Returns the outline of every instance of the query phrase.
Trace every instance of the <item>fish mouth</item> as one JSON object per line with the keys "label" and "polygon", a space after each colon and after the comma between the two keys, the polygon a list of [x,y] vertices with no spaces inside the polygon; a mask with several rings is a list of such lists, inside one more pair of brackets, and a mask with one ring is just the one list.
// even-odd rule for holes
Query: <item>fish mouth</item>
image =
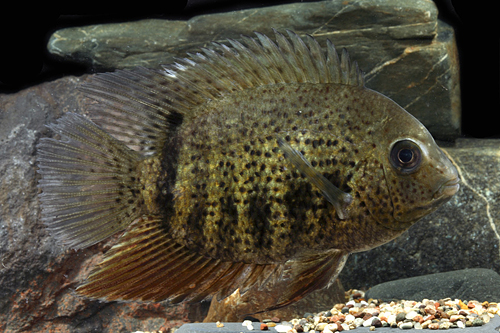
{"label": "fish mouth", "polygon": [[452,196],[459,190],[460,186],[460,178],[457,177],[449,180],[443,183],[433,195],[433,199],[439,199],[448,198]]}

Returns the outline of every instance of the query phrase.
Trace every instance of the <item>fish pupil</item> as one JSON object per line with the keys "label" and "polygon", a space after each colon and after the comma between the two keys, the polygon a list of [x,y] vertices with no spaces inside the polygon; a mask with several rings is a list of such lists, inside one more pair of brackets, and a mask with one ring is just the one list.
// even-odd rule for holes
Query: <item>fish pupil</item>
{"label": "fish pupil", "polygon": [[413,159],[414,155],[412,151],[412,150],[405,148],[406,149],[401,149],[398,154],[399,161],[404,164],[410,163]]}

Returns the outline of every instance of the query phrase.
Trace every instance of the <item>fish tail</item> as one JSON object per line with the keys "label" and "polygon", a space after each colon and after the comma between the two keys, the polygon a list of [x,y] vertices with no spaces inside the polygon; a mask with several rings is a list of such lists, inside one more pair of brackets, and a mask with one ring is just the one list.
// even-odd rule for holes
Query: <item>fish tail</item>
{"label": "fish tail", "polygon": [[142,158],[140,154],[130,149],[120,142],[106,133],[98,126],[83,116],[69,112],[55,123],[48,126],[58,137],[50,138],[42,138],[37,147],[39,172],[42,177],[38,184],[43,192],[39,195],[42,211],[42,220],[56,238],[73,248],[84,248],[94,244],[120,231],[125,230],[130,223],[139,216],[144,201],[140,191],[141,184],[135,180],[137,167]]}

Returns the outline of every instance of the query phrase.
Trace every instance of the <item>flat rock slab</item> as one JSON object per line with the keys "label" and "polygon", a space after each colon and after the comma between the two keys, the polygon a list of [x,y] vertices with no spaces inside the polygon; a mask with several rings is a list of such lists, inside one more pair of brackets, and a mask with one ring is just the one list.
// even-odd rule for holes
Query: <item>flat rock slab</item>
{"label": "flat rock slab", "polygon": [[500,300],[500,275],[494,271],[489,269],[467,269],[426,275],[393,281],[386,282],[375,286],[368,290],[365,295],[366,298],[380,299],[386,302],[394,300],[419,300],[426,299],[442,299],[448,297],[452,299],[487,301],[495,301]]}
{"label": "flat rock slab", "polygon": [[[259,329],[260,323],[254,323],[255,330],[250,331],[240,323],[223,323],[225,327],[217,328],[215,323],[193,323],[185,324],[178,329],[175,333],[217,333],[221,332],[228,333],[262,332],[277,332],[274,326],[267,331],[262,331]],[[482,326],[472,327],[468,327],[464,329],[455,329],[455,332],[466,333],[470,332],[477,333],[494,333],[499,331],[500,323],[500,317],[496,314],[495,317],[488,323]],[[375,332],[395,332],[395,328],[385,327],[376,328]],[[371,332],[369,327],[358,327],[353,331],[357,333],[362,333]],[[408,329],[406,331],[418,331],[413,329]],[[420,332],[423,330],[417,330]]]}

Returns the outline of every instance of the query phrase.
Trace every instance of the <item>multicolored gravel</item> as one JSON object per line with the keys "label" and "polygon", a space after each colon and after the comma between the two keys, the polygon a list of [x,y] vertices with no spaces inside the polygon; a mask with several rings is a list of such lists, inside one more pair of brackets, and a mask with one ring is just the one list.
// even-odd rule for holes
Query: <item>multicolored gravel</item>
{"label": "multicolored gravel", "polygon": [[[358,329],[362,332],[381,330],[394,328],[405,329],[423,329],[438,330],[458,328],[464,329],[471,328],[475,332],[498,332],[500,328],[500,306],[494,302],[480,302],[476,300],[463,300],[446,298],[437,300],[426,299],[419,301],[406,300],[400,301],[386,302],[370,299],[365,301],[363,291],[351,290],[346,293],[346,303],[336,304],[329,310],[323,311],[315,314],[307,313],[301,318],[296,318],[285,320],[278,318],[265,319],[261,322],[254,322],[247,320],[242,323],[222,323],[186,324],[178,330],[178,333],[197,333],[228,332],[244,333],[251,331],[265,331],[287,333],[330,333]],[[495,323],[490,327],[481,327],[488,324],[492,319]]]}
{"label": "multicolored gravel", "polygon": [[351,290],[349,294],[349,301],[344,304],[335,304],[332,309],[316,314],[307,314],[302,318],[296,318],[285,322],[281,322],[274,328],[279,332],[296,333],[307,332],[311,333],[318,332],[329,333],[355,329],[359,327],[368,327],[374,331],[379,327],[388,327],[404,329],[439,329],[462,328],[477,326],[481,326],[487,323],[496,315],[500,315],[498,304],[493,302],[465,301],[449,298],[437,300],[425,299],[421,301],[395,301],[387,303],[376,300],[365,300],[363,291]]}

